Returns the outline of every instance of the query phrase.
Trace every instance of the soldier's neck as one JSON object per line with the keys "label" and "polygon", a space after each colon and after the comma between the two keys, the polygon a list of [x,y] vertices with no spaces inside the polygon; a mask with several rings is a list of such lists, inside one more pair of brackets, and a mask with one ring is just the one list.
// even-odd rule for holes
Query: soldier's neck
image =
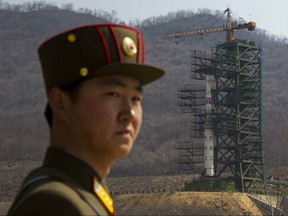
{"label": "soldier's neck", "polygon": [[50,142],[50,146],[69,152],[72,154],[85,162],[94,169],[94,170],[102,179],[103,181],[107,177],[110,171],[110,169],[114,161],[107,160],[108,158],[104,156],[98,155],[91,153],[92,152],[87,153],[86,149],[81,146],[81,141],[78,141],[77,138],[70,136],[63,128],[56,124],[54,124],[51,128]]}

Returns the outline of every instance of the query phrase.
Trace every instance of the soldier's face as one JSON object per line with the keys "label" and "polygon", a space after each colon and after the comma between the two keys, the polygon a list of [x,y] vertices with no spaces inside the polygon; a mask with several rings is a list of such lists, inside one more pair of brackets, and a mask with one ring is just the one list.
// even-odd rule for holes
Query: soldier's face
{"label": "soldier's face", "polygon": [[141,103],[142,97],[142,89],[140,83],[137,79],[127,76],[112,75],[108,76],[103,76],[95,77],[84,82],[81,88],[76,101],[71,102],[68,114],[68,126],[72,142],[78,146],[82,155],[93,158],[98,156],[98,159],[115,160],[127,155],[131,150],[133,143],[137,136],[142,122],[142,107]]}

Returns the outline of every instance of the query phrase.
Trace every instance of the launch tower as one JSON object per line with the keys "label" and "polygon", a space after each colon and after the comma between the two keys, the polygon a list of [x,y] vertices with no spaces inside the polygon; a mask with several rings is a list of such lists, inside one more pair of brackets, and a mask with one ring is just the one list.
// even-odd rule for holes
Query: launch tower
{"label": "launch tower", "polygon": [[[202,159],[202,163],[204,162],[204,176],[228,177],[235,182],[236,187],[242,192],[259,191],[265,189],[265,178],[263,144],[262,109],[262,59],[261,48],[257,47],[254,41],[245,41],[235,40],[235,41],[217,45],[212,51],[212,56],[208,57],[206,52],[194,51],[191,52],[192,63],[191,78],[194,86],[186,86],[179,90],[180,105],[182,112],[186,112],[191,114],[191,134],[195,141],[200,138],[204,141]],[[183,157],[185,151],[185,158],[193,158],[193,155],[187,156],[191,152],[195,152],[194,148],[195,144],[187,145],[179,144],[180,151],[179,158],[180,165],[193,168],[196,163],[192,160],[185,160]],[[199,153],[199,144],[197,150]]]}

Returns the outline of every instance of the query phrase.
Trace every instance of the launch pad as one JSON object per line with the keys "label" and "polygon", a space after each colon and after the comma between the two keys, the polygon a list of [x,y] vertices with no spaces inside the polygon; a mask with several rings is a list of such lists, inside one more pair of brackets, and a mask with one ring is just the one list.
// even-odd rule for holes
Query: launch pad
{"label": "launch pad", "polygon": [[254,41],[236,40],[233,42],[225,43],[218,45],[212,49],[212,55],[208,56],[206,52],[196,51],[191,52],[192,63],[191,80],[192,85],[182,87],[179,91],[178,97],[180,101],[179,105],[182,113],[189,113],[191,117],[190,132],[191,130],[191,142],[179,144],[179,166],[180,170],[192,170],[200,163],[204,164],[204,176],[211,177],[221,177],[231,175],[237,189],[242,192],[260,192],[266,190],[266,179],[264,166],[262,112],[262,51]]}
{"label": "launch pad", "polygon": [[228,179],[221,178],[215,177],[200,177],[199,179],[195,179],[191,182],[186,182],[184,188],[185,191],[190,191],[209,192],[234,192],[238,190],[235,187],[235,182]]}

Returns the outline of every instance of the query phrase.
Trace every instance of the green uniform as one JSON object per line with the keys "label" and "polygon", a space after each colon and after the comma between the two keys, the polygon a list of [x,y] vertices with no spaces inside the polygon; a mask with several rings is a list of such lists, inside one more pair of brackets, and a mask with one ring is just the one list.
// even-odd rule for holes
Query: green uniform
{"label": "green uniform", "polygon": [[69,153],[50,147],[46,154],[43,166],[33,171],[23,182],[20,192],[16,198],[13,205],[7,215],[114,215],[112,200],[105,189],[98,174],[88,165],[80,159]]}

